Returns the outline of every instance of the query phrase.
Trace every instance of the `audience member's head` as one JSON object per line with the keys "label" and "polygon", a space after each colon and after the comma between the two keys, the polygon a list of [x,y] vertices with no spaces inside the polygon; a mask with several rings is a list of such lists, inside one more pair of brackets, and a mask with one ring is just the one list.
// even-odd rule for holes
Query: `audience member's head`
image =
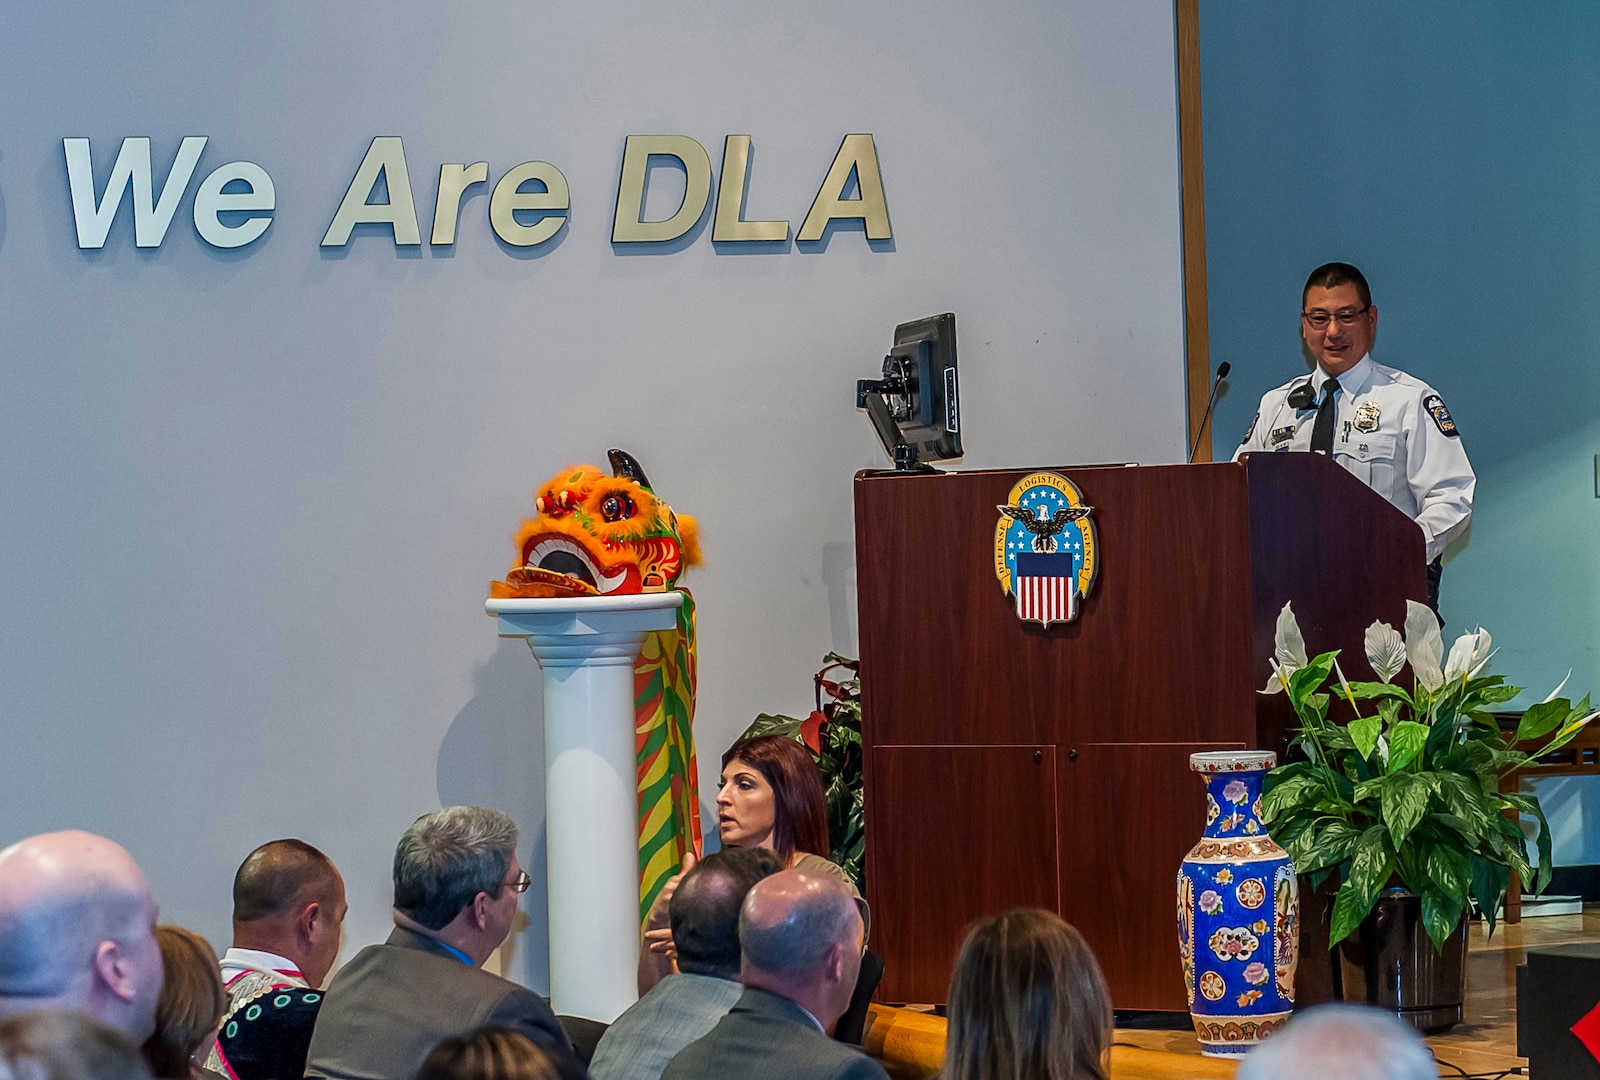
{"label": "audience member's head", "polygon": [[500,811],[473,807],[447,807],[419,817],[405,833],[397,846],[394,863],[395,910],[416,927],[463,952],[480,966],[509,933],[515,917],[519,893],[527,886],[516,856],[517,826]]}
{"label": "audience member's head", "polygon": [[770,847],[789,864],[797,852],[827,857],[829,849],[826,802],[819,768],[807,748],[795,739],[775,734],[738,740],[724,755],[717,799],[720,837],[724,847]]}
{"label": "audience member's head", "polygon": [[295,962],[310,987],[321,987],[337,956],[343,920],[347,910],[344,881],[327,855],[299,839],[282,839],[263,844],[247,856],[235,874],[233,889],[233,945],[238,948],[270,952]]}
{"label": "audience member's head", "polygon": [[155,930],[163,967],[163,981],[156,1011],[155,1029],[141,1049],[153,1075],[164,1080],[190,1080],[196,1076],[216,1035],[228,1003],[216,956],[209,943],[197,933],[175,925],[159,925]]}
{"label": "audience member's head", "polygon": [[741,956],[739,941],[740,912],[747,893],[758,881],[782,870],[784,864],[776,852],[766,849],[729,848],[704,857],[682,879],[669,902],[669,916],[679,972],[739,980]]}
{"label": "audience member's head", "polygon": [[0,1016],[40,1009],[70,1009],[83,1012],[141,1041],[150,1034],[161,983],[161,958],[152,932],[158,911],[143,874],[130,855],[115,842],[87,832],[69,831],[32,836],[0,852]]}
{"label": "audience member's head", "polygon": [[1245,1056],[1237,1073],[1237,1080],[1436,1080],[1437,1065],[1416,1031],[1391,1014],[1369,1006],[1333,1004],[1297,1013],[1287,1025]]}
{"label": "audience member's head", "polygon": [[1018,1076],[1047,1080],[1106,1080],[1113,1021],[1109,994],[1095,957],[1078,932],[1054,914],[1038,909],[1019,908],[978,922],[969,931],[958,954],[949,989],[946,1057],[940,1080],[1009,1080]]}
{"label": "audience member's head", "polygon": [[77,1011],[49,1009],[14,1015],[0,1021],[0,1080],[147,1080],[150,1076],[134,1042],[122,1032]]}
{"label": "audience member's head", "polygon": [[464,1035],[448,1037],[439,1042],[429,1054],[416,1076],[416,1080],[559,1080],[561,1074],[545,1051],[524,1034],[504,1028],[483,1027]]}
{"label": "audience member's head", "polygon": [[864,941],[864,926],[856,902],[839,878],[789,869],[760,880],[748,892],[740,915],[739,936],[742,953],[741,980],[746,987],[778,994],[805,1008],[828,1030],[847,1009],[858,978]]}

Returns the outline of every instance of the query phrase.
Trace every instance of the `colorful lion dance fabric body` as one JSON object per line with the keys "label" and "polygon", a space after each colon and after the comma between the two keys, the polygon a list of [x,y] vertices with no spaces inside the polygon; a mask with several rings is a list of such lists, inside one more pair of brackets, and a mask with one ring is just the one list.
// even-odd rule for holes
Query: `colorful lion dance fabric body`
{"label": "colorful lion dance fabric body", "polygon": [[[624,451],[610,450],[611,476],[590,465],[573,466],[541,485],[535,499],[536,517],[523,523],[516,537],[520,561],[501,582],[491,583],[490,596],[539,598],[620,595],[674,589],[685,568],[700,563],[697,523],[690,517],[680,516],[655,496],[638,462]],[[696,678],[694,601],[685,589],[675,628],[648,634],[635,665],[636,734],[641,922],[666,881],[681,868],[685,852],[701,849],[696,758],[692,731]]]}

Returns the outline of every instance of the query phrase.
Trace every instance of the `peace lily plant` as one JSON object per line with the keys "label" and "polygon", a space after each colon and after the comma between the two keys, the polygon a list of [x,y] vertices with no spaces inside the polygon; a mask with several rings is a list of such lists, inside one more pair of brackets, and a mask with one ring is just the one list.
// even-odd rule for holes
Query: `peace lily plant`
{"label": "peace lily plant", "polygon": [[[1491,934],[1513,870],[1538,893],[1551,877],[1550,831],[1536,796],[1499,791],[1501,777],[1572,740],[1593,716],[1587,696],[1576,706],[1557,695],[1567,682],[1525,712],[1513,738],[1505,738],[1489,709],[1522,693],[1499,676],[1482,674],[1492,654],[1489,632],[1479,629],[1460,635],[1446,657],[1436,615],[1421,603],[1409,602],[1404,637],[1388,624],[1375,621],[1364,633],[1365,652],[1379,682],[1346,682],[1333,651],[1310,658],[1290,605],[1286,603],[1277,622],[1272,678],[1263,693],[1285,692],[1302,725],[1294,739],[1306,758],[1275,768],[1265,778],[1262,814],[1272,836],[1318,888],[1334,873],[1339,883],[1331,919],[1330,945],[1351,935],[1373,909],[1381,890],[1395,882],[1420,898],[1423,924],[1438,949],[1458,926],[1471,898],[1487,920]],[[1328,718],[1330,694],[1322,689],[1336,674],[1337,692],[1357,714],[1346,726]],[[1537,869],[1532,868],[1519,814],[1536,822]],[[1409,691],[1393,681],[1408,661],[1414,678]],[[1516,743],[1549,738],[1532,753],[1516,750]]]}

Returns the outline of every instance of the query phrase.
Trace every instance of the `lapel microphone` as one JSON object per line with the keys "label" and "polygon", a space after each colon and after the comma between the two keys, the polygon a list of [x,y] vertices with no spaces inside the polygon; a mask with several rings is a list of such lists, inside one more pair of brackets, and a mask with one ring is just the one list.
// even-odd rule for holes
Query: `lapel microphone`
{"label": "lapel microphone", "polygon": [[1194,443],[1188,455],[1187,462],[1192,463],[1200,441],[1204,433],[1206,421],[1213,406],[1222,381],[1226,378],[1231,369],[1230,363],[1222,362],[1217,369],[1207,406],[1197,430],[1197,435]]}

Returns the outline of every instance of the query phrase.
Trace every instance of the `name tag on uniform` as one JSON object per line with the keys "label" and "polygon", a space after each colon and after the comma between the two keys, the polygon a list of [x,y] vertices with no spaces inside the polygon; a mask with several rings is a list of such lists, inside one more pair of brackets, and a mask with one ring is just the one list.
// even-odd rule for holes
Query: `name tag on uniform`
{"label": "name tag on uniform", "polygon": [[1290,440],[1294,437],[1296,430],[1294,424],[1270,430],[1269,436],[1269,445],[1275,447]]}

